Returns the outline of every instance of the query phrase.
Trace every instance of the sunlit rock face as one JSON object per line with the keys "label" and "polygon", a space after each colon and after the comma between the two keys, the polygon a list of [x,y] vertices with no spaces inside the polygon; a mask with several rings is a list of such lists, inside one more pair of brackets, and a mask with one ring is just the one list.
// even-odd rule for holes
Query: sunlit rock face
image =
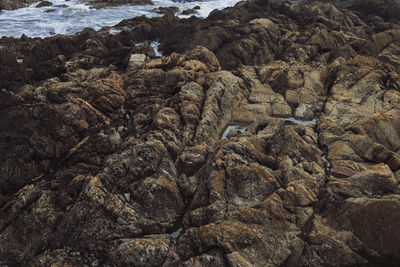
{"label": "sunlit rock face", "polygon": [[398,223],[400,215],[400,26],[392,17],[365,12],[354,3],[350,9],[333,2],[311,3],[266,1],[239,2],[234,8],[214,12],[205,20],[197,18],[182,20],[169,13],[161,18],[136,18],[124,21],[114,27],[117,32],[86,30],[71,36],[55,36],[47,39],[5,38],[0,40],[0,238],[0,263],[6,265],[147,266],[341,266],[396,265],[400,260]]}

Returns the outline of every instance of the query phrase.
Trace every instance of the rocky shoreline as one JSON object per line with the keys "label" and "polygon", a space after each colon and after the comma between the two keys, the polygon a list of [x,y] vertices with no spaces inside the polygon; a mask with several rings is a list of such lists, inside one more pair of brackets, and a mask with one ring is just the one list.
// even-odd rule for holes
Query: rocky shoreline
{"label": "rocky shoreline", "polygon": [[37,2],[41,1],[39,0],[15,0],[11,1],[7,0],[0,0],[0,11],[5,10],[12,10],[24,7],[24,6]]}
{"label": "rocky shoreline", "polygon": [[[82,0],[81,2],[87,4],[91,8],[99,9],[105,7],[109,6],[128,5],[153,5],[152,0]],[[54,4],[52,2],[44,0],[0,0],[0,12],[3,10],[13,10],[25,7],[32,4],[37,3],[36,8],[42,7],[51,6]],[[46,12],[51,12],[55,11],[55,9],[50,9]],[[62,7],[65,8],[69,6],[65,3]],[[71,0],[66,0],[69,1]]]}
{"label": "rocky shoreline", "polygon": [[[4,37],[0,39],[0,245],[0,264],[41,266],[60,265],[85,266],[396,266],[400,259],[400,194],[400,22],[394,11],[400,8],[399,2],[394,0],[368,2],[367,6],[356,0],[303,3],[280,0],[258,0],[238,3],[235,7],[212,12],[207,19],[175,17],[173,9],[161,18],[140,17],[123,21],[114,27],[122,32],[110,35],[108,26],[97,32],[88,28],[72,36],[59,35],[44,39],[24,37],[20,39]],[[158,40],[163,56],[158,58],[149,44]],[[228,125],[243,127],[232,130],[221,138]]]}

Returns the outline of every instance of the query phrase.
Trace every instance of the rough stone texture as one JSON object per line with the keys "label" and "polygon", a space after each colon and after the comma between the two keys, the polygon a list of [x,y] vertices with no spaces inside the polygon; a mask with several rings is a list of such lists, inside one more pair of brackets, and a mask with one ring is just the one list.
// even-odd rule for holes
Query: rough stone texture
{"label": "rough stone texture", "polygon": [[[150,0],[83,0],[92,7],[98,9],[108,6],[127,5],[127,4],[136,5],[151,5],[154,3]],[[34,0],[0,0],[0,10],[12,10],[24,7],[31,4],[37,2],[41,2],[35,7],[44,7],[53,5],[48,1]]]}
{"label": "rough stone texture", "polygon": [[[377,2],[394,5],[390,11],[383,5],[370,10],[358,0],[301,3],[277,0],[240,2],[234,7],[214,12],[205,20],[194,18],[180,20],[173,16],[175,9],[160,11],[166,13],[165,17],[127,19],[114,27],[125,29],[117,35],[109,35],[107,27],[97,32],[88,29],[72,36],[56,36],[46,39],[0,39],[0,218],[0,265],[69,266],[396,266],[400,260],[399,226],[400,211],[400,26],[392,11],[400,6],[391,0]],[[149,43],[156,39],[160,40],[164,56],[157,59]],[[127,70],[131,55],[143,54],[140,67]],[[245,131],[231,130],[225,139],[220,138],[228,126],[245,127]]]}
{"label": "rough stone texture", "polygon": [[12,10],[24,7],[24,6],[29,5],[36,2],[38,2],[41,0],[0,0],[0,11],[3,10]]}
{"label": "rough stone texture", "polygon": [[52,6],[52,2],[46,1],[42,1],[37,5],[36,6],[37,8],[49,6]]}
{"label": "rough stone texture", "polygon": [[137,69],[141,67],[145,64],[146,56],[147,55],[141,54],[132,54],[129,59],[128,65],[127,67],[127,71],[132,71]]}
{"label": "rough stone texture", "polygon": [[150,0],[84,0],[82,1],[87,3],[94,8],[99,9],[109,6],[128,5],[153,5],[153,2]]}

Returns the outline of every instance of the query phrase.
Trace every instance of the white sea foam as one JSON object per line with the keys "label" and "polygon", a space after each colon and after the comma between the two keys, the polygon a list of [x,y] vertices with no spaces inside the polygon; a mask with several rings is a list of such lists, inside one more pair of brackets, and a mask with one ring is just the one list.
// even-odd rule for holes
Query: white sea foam
{"label": "white sea foam", "polygon": [[[47,37],[56,34],[73,34],[85,28],[89,27],[98,30],[105,26],[111,26],[118,23],[122,20],[144,15],[148,17],[163,16],[152,11],[154,9],[161,6],[166,7],[177,6],[181,11],[192,8],[196,6],[200,6],[200,10],[196,10],[195,16],[204,17],[208,16],[211,11],[215,9],[222,9],[229,6],[232,6],[240,0],[215,0],[184,2],[179,3],[168,0],[154,0],[154,5],[142,5],[140,6],[128,5],[112,7],[106,7],[98,10],[92,9],[87,5],[76,0],[67,1],[63,0],[50,0],[54,6],[36,8],[37,2],[27,7],[11,11],[0,11],[0,36],[8,36],[19,37],[23,34],[32,37]],[[178,15],[180,17],[188,17],[193,15]],[[69,7],[62,7],[66,5]]]}
{"label": "white sea foam", "polygon": [[117,34],[121,32],[121,30],[112,28],[109,30],[109,33],[113,35]]}
{"label": "white sea foam", "polygon": [[154,51],[156,56],[159,57],[163,56],[161,55],[163,54],[159,51],[159,47],[160,43],[156,41],[152,41],[154,42],[151,42],[150,46],[152,47]]}

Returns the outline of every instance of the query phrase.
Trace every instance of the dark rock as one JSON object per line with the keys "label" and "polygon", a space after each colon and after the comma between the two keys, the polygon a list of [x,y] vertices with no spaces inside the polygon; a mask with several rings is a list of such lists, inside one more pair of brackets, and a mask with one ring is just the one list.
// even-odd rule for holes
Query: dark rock
{"label": "dark rock", "polygon": [[42,1],[35,7],[37,8],[51,6],[53,5],[52,2],[46,1]]}
{"label": "dark rock", "polygon": [[87,0],[83,1],[86,2],[91,6],[96,9],[99,9],[108,6],[115,6],[131,4],[132,5],[153,5],[153,2],[150,0]]}
{"label": "dark rock", "polygon": [[0,11],[3,10],[12,10],[24,7],[24,6],[37,2],[41,1],[39,0],[16,0],[10,1],[4,0],[0,0]]}
{"label": "dark rock", "polygon": [[178,7],[158,7],[160,8],[153,9],[153,13],[154,12],[161,14],[169,15],[173,15],[180,10],[179,9]]}
{"label": "dark rock", "polygon": [[[212,12],[207,19],[177,19],[174,8],[160,9],[166,15],[156,18],[140,17],[123,21],[112,28],[121,32],[111,35],[108,26],[97,32],[88,28],[72,36],[60,35],[44,39],[20,38],[0,38],[0,209],[0,265],[141,266],[396,266],[400,260],[398,235],[400,163],[400,27],[394,14],[385,6],[371,5],[375,11],[358,1],[300,2],[273,0],[239,2],[235,7]],[[230,131],[228,138],[220,137],[228,126],[246,126],[246,132]],[[150,43],[156,40],[161,43],[162,57],[156,58]]]}
{"label": "dark rock", "polygon": [[395,0],[380,0],[376,1],[370,0],[328,0],[339,7],[343,8],[347,8],[363,15],[376,16],[382,17],[383,20],[388,21],[399,22],[400,3]]}
{"label": "dark rock", "polygon": [[193,8],[194,9],[190,9],[184,10],[180,13],[183,15],[189,15],[197,13],[195,12],[197,11]]}

